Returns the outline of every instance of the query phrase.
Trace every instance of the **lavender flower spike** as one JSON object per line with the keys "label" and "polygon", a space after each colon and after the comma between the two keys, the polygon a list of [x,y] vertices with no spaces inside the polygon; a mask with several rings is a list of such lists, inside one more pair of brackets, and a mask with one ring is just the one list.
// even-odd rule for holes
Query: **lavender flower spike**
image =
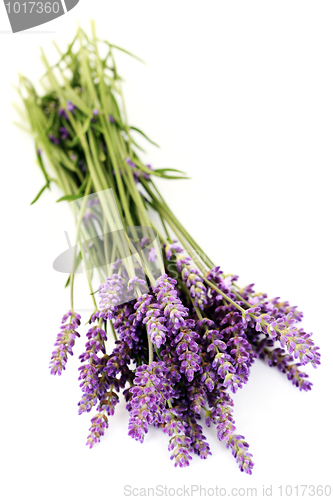
{"label": "lavender flower spike", "polygon": [[172,397],[174,392],[167,377],[168,371],[164,362],[153,362],[149,365],[142,365],[137,368],[134,382],[134,386],[130,390],[133,396],[131,403],[130,419],[129,424],[129,435],[142,443],[144,440],[144,436],[148,431],[148,424],[159,424],[164,422],[166,410],[166,402]]}
{"label": "lavender flower spike", "polygon": [[179,418],[175,409],[169,409],[165,418],[165,423],[163,426],[163,432],[167,433],[170,437],[168,449],[171,453],[170,459],[175,461],[174,463],[175,467],[184,467],[189,466],[191,458],[190,451],[192,451],[192,440],[186,431],[186,424],[181,420]]}
{"label": "lavender flower spike", "polygon": [[[300,370],[301,363],[293,363],[294,359],[293,356],[285,352],[284,349],[278,347],[274,348],[274,342],[270,339],[265,338],[255,344],[255,348],[259,354],[259,357],[263,359],[267,359],[269,367],[273,367],[276,366],[281,372],[286,374],[288,379],[297,387],[302,391],[307,391],[311,390],[313,384],[308,380],[308,374]],[[272,347],[274,349],[269,349],[268,347]]]}
{"label": "lavender flower spike", "polygon": [[184,467],[189,466],[189,462],[192,458],[189,453],[189,449],[191,445],[191,438],[185,435],[176,435],[171,438],[169,445],[168,450],[172,452],[170,459],[175,461],[175,467],[179,466],[180,467]]}
{"label": "lavender flower spike", "polygon": [[198,270],[192,265],[191,258],[185,255],[184,251],[176,241],[173,244],[169,245],[165,248],[166,258],[169,260],[174,252],[176,256],[176,263],[178,271],[181,273],[181,277],[190,291],[191,296],[194,298],[194,304],[202,310],[203,310],[208,301],[207,294],[207,290],[200,275]]}
{"label": "lavender flower spike", "polygon": [[235,431],[236,429],[233,417],[233,406],[234,404],[230,396],[226,393],[220,385],[210,394],[208,394],[208,402],[211,409],[206,411],[205,420],[207,426],[209,427],[212,422],[216,425],[218,438],[221,441],[228,441]]}
{"label": "lavender flower spike", "polygon": [[116,306],[124,301],[125,285],[125,281],[117,274],[113,274],[111,277],[106,279],[105,283],[101,284],[99,288],[99,298],[100,296],[99,310],[96,316],[105,320],[109,319],[110,321],[114,317],[116,310]]}
{"label": "lavender flower spike", "polygon": [[[56,342],[54,344],[56,348],[52,353],[50,365],[51,374],[55,375],[56,374],[61,375],[62,371],[65,370],[66,365],[68,358],[68,354],[73,355],[73,347],[75,342],[75,338],[80,336],[76,329],[80,324],[81,316],[74,312],[70,311],[64,315],[62,319],[61,331],[58,333]],[[65,324],[68,319],[69,319],[69,323]]]}
{"label": "lavender flower spike", "polygon": [[206,459],[212,454],[210,450],[209,444],[205,441],[206,437],[203,434],[202,430],[202,426],[197,423],[195,419],[191,419],[190,423],[186,430],[186,436],[190,437],[192,446],[194,453],[198,455],[202,459]]}
{"label": "lavender flower spike", "polygon": [[85,346],[86,348],[85,352],[78,357],[82,364],[79,369],[80,374],[79,376],[80,386],[84,395],[78,404],[79,408],[79,415],[85,412],[89,412],[96,403],[97,405],[97,398],[99,386],[99,367],[101,360],[97,354],[101,351],[105,355],[105,341],[107,341],[107,337],[105,331],[101,328],[97,326],[94,326],[88,330],[87,335],[88,341]]}
{"label": "lavender flower spike", "polygon": [[91,448],[97,443],[98,443],[108,427],[108,416],[113,416],[114,414],[116,404],[119,402],[119,396],[111,390],[106,396],[106,397],[99,405],[97,414],[92,418],[91,423],[90,432],[87,439],[87,446]]}
{"label": "lavender flower spike", "polygon": [[233,456],[235,457],[241,471],[245,472],[251,475],[254,464],[252,460],[252,454],[248,452],[249,444],[244,440],[244,436],[240,435],[232,435],[229,439],[227,444],[227,448],[231,448]]}
{"label": "lavender flower spike", "polygon": [[[257,315],[253,312],[249,315],[250,319],[250,326],[254,326],[251,323],[253,320],[256,332],[263,332],[270,338],[273,340],[277,339],[283,348],[285,347],[289,354],[292,354],[294,358],[299,360],[302,366],[310,362],[315,369],[320,363],[320,357],[319,348],[316,346],[311,338],[312,334],[306,333],[302,328],[298,328],[295,326],[296,320],[294,317],[293,312],[289,312],[287,315],[277,319],[271,314],[264,313],[266,314]],[[246,311],[248,315],[250,310]]]}
{"label": "lavender flower spike", "polygon": [[167,329],[164,325],[166,319],[158,304],[153,302],[154,301],[154,297],[148,294],[146,294],[140,297],[139,297],[134,307],[137,311],[137,321],[141,321],[148,326],[147,327],[148,334],[152,342],[159,348],[165,343],[166,339],[166,335]]}
{"label": "lavender flower spike", "polygon": [[[200,371],[201,367],[200,368],[201,359],[198,353],[200,352],[200,348],[197,342],[200,336],[189,328],[182,328],[175,338],[171,343],[172,347],[176,347],[176,353],[178,357],[178,361],[180,365],[179,369],[182,374],[183,372],[189,383],[193,380],[195,372]],[[192,321],[189,319],[188,323]]]}
{"label": "lavender flower spike", "polygon": [[171,278],[167,274],[163,274],[156,282],[156,285],[154,289],[160,307],[164,312],[164,314],[167,319],[167,328],[171,330],[175,335],[179,329],[185,325],[185,319],[188,315],[188,309],[184,307],[181,301],[178,297],[175,287],[177,281]]}

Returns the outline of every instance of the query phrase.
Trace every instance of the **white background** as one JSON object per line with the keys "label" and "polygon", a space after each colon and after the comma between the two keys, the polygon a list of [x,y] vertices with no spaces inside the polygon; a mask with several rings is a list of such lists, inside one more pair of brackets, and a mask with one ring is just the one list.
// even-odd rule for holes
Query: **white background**
{"label": "white background", "polygon": [[[328,1],[161,1],[131,0],[122,1],[81,1],[73,11],[51,23],[20,34],[10,35],[4,5],[0,3],[0,104],[2,264],[1,271],[2,304],[1,361],[1,487],[3,499],[62,499],[123,498],[124,485],[149,488],[159,484],[171,487],[196,484],[208,487],[256,487],[260,498],[263,486],[273,486],[273,498],[279,498],[278,485],[330,485],[332,437],[332,271],[333,3]],[[224,271],[239,274],[242,285],[255,281],[257,289],[290,301],[305,312],[304,328],[315,333],[314,340],[321,346],[322,364],[318,370],[309,369],[314,386],[310,393],[300,393],[283,375],[258,361],[253,368],[249,383],[235,396],[235,417],[238,431],[246,436],[256,464],[251,477],[240,472],[230,452],[216,438],[214,428],[206,432],[214,455],[205,461],[195,458],[186,470],[175,469],[168,458],[167,437],[153,428],[143,446],[127,437],[128,415],[121,403],[102,442],[91,451],[84,445],[91,415],[76,415],[80,392],[77,380],[78,357],[70,358],[68,368],[61,378],[49,376],[48,363],[62,314],[69,308],[69,295],[63,288],[65,277],[52,269],[53,259],[67,247],[63,232],[71,228],[65,204],[55,204],[59,192],[45,193],[34,207],[29,205],[44,181],[35,163],[32,139],[13,125],[15,115],[10,102],[19,101],[14,89],[18,71],[36,82],[43,70],[38,56],[41,44],[52,59],[52,38],[63,48],[73,38],[78,19],[85,28],[94,16],[100,36],[141,56],[147,62],[146,66],[124,56],[117,57],[120,71],[126,80],[125,93],[130,119],[161,145],[161,149],[148,148],[149,161],[156,167],[168,166],[187,171],[193,180],[158,183],[178,218]],[[85,339],[79,339],[74,354],[83,352]]]}

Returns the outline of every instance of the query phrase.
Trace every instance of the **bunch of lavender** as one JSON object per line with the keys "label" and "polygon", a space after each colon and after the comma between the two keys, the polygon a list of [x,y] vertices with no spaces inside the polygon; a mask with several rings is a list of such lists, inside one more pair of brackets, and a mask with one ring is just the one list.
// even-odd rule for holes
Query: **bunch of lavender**
{"label": "bunch of lavender", "polygon": [[[91,39],[81,30],[55,65],[51,66],[42,52],[46,73],[43,79],[44,95],[39,96],[30,82],[21,77],[21,92],[30,129],[35,138],[38,163],[46,182],[32,203],[55,182],[65,194],[60,200],[70,202],[95,193],[76,213],[78,232],[89,240],[87,257],[84,250],[77,252],[76,263],[89,260],[91,272],[86,272],[93,302],[94,311],[89,320],[85,350],[80,356],[79,379],[82,395],[78,405],[80,414],[95,411],[86,443],[91,447],[103,436],[122,392],[129,415],[129,436],[142,443],[150,426],[160,427],[169,437],[168,448],[175,466],[187,467],[195,454],[206,460],[211,453],[201,424],[215,425],[218,437],[231,451],[242,471],[251,474],[254,462],[244,437],[237,432],[234,418],[232,395],[249,380],[251,366],[257,358],[266,359],[269,366],[276,367],[300,390],[309,391],[312,385],[302,367],[310,363],[315,369],[320,362],[320,354],[312,339],[299,325],[303,314],[287,303],[254,291],[253,285],[239,287],[237,275],[226,274],[216,267],[173,214],[155,185],[154,178],[176,179],[183,178],[182,172],[170,169],[155,169],[139,160],[141,145],[136,142],[139,135],[148,138],[136,127],[130,126],[126,118],[120,78],[115,62],[114,51],[122,49],[97,39],[94,26]],[[165,268],[156,276],[145,263],[145,256],[131,266],[123,257],[120,234],[113,238],[115,212],[111,202],[105,204],[100,193],[111,188],[123,226],[154,228],[163,249],[161,256],[152,245],[147,259]],[[80,318],[74,311],[74,286],[75,270],[74,266],[66,285],[70,285],[71,311],[64,316],[51,361],[51,373],[60,375],[65,368],[68,354],[72,355]],[[148,206],[158,214],[161,224],[157,228],[151,221]],[[107,336],[114,337],[114,348],[107,350]],[[93,277],[100,281],[97,298],[92,282]],[[150,244],[149,237],[141,240],[142,247]]]}

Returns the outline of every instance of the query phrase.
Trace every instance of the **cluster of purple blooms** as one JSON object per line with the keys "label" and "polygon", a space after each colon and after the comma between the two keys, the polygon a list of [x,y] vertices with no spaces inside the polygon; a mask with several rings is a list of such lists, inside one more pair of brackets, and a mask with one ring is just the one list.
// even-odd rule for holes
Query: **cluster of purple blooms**
{"label": "cluster of purple blooms", "polygon": [[[194,454],[205,460],[211,453],[200,422],[203,417],[207,426],[215,425],[218,439],[230,449],[241,471],[251,474],[254,464],[245,437],[237,433],[233,412],[232,395],[248,381],[251,367],[256,358],[266,359],[270,366],[276,366],[300,390],[308,391],[312,388],[307,374],[301,371],[302,366],[309,363],[315,367],[320,363],[320,355],[309,334],[297,326],[303,315],[295,308],[277,298],[269,300],[265,294],[255,294],[252,284],[242,289],[236,284],[238,276],[227,276],[217,267],[209,271],[204,279],[189,257],[187,257],[178,243],[174,242],[165,247],[166,264],[171,261],[176,263],[177,273],[176,280],[165,273],[148,290],[144,280],[136,277],[129,282],[118,267],[118,273],[111,276],[99,288],[99,307],[91,317],[85,350],[80,356],[81,365],[79,378],[82,395],[78,413],[90,412],[96,406],[97,412],[92,421],[87,443],[91,447],[100,440],[108,426],[108,417],[113,415],[121,390],[124,394],[129,415],[129,436],[142,443],[151,425],[161,428],[169,437],[169,451],[176,467],[188,466]],[[58,374],[65,368],[67,353],[71,354],[80,317],[70,311],[64,318],[51,361],[51,373]],[[106,348],[108,322],[111,322],[116,341],[112,352],[108,354]],[[140,290],[136,299],[127,300],[132,289]]]}

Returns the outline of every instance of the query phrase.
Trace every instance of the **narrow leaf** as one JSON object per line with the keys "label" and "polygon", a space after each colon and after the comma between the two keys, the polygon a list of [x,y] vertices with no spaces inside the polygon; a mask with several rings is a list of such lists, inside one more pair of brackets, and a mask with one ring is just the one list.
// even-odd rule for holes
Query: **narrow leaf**
{"label": "narrow leaf", "polygon": [[82,194],[73,194],[71,195],[66,195],[60,198],[56,201],[57,203],[63,201],[72,201],[76,200],[80,198],[82,198]]}
{"label": "narrow leaf", "polygon": [[40,197],[44,191],[45,189],[49,188],[49,182],[47,182],[39,192],[32,202],[31,201],[30,205],[33,205]]}
{"label": "narrow leaf", "polygon": [[143,136],[147,141],[159,148],[160,148],[160,146],[149,138],[145,133],[136,127],[131,126],[130,129],[131,129],[137,132]]}

